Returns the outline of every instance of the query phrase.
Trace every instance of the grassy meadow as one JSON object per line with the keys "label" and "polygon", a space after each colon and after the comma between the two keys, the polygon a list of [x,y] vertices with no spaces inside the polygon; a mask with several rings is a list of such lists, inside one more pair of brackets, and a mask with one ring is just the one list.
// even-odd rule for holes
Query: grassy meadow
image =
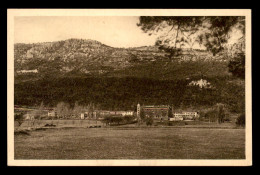
{"label": "grassy meadow", "polygon": [[17,121],[14,122],[14,128],[17,129],[26,129],[31,127],[38,128],[44,127],[44,125],[49,124],[49,125],[51,124],[56,125],[54,126],[58,128],[63,127],[86,127],[100,125],[98,126],[102,126],[105,124],[98,120],[79,120],[71,119],[68,119],[64,120],[35,120],[35,122],[29,120],[25,120],[21,125],[22,126],[19,126]]}
{"label": "grassy meadow", "polygon": [[15,135],[14,143],[15,149],[15,159],[100,159],[245,159],[245,130],[241,129],[185,128],[164,127],[128,128],[115,127],[95,128],[86,128],[79,127],[75,128],[56,128],[29,132],[30,135]]}

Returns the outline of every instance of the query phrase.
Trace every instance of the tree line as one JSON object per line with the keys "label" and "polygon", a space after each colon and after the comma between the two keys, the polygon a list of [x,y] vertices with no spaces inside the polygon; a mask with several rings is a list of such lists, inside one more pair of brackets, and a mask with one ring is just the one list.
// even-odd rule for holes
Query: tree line
{"label": "tree line", "polygon": [[[77,101],[80,106],[86,106],[91,103],[104,110],[135,110],[138,102],[142,104],[153,105],[170,105],[176,108],[183,106],[211,106],[217,103],[222,103],[228,106],[235,112],[242,110],[245,99],[245,92],[243,86],[232,82],[234,79],[226,77],[222,78],[219,77],[206,79],[215,87],[211,89],[205,89],[194,86],[187,86],[191,80],[163,80],[145,79],[133,78],[127,77],[129,78],[60,78],[55,81],[47,80],[29,81],[15,84],[15,90],[14,99],[16,105],[36,106],[42,102],[49,107],[55,107],[60,102],[67,103],[70,107],[74,106],[76,101]],[[64,104],[60,104],[60,109],[67,106]]]}

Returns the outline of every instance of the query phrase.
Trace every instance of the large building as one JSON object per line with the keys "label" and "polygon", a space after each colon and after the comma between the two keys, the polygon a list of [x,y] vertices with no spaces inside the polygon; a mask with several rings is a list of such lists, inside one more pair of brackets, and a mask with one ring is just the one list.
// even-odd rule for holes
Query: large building
{"label": "large building", "polygon": [[141,110],[143,111],[145,116],[148,117],[153,117],[155,119],[168,120],[168,113],[173,111],[169,105],[147,105],[141,106],[139,103],[137,106],[137,116],[140,120]]}
{"label": "large building", "polygon": [[[154,119],[167,120],[173,121],[188,120],[193,120],[199,117],[199,113],[197,112],[192,111],[188,111],[176,112],[178,111],[173,112],[173,108],[171,106],[167,105],[157,105],[145,106],[141,106],[139,103],[137,106],[137,116],[139,120],[141,117],[141,110],[144,114],[144,116],[149,117],[153,117]],[[172,113],[171,118],[169,118],[169,112],[171,112]]]}

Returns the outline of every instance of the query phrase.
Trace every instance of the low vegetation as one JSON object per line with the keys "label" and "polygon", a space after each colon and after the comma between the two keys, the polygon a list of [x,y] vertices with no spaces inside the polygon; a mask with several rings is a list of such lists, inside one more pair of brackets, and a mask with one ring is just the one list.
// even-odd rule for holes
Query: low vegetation
{"label": "low vegetation", "polygon": [[103,120],[101,121],[107,125],[121,125],[135,123],[136,121],[135,122],[135,117],[133,116],[122,116],[124,117],[120,116],[105,116]]}
{"label": "low vegetation", "polygon": [[24,117],[22,116],[25,114],[21,113],[17,113],[19,114],[15,114],[14,120],[17,121],[19,127],[20,126],[22,125],[24,121]]}
{"label": "low vegetation", "polygon": [[236,123],[239,127],[240,126],[244,127],[245,125],[245,114],[244,113],[240,115],[239,116],[236,121]]}
{"label": "low vegetation", "polygon": [[146,125],[148,126],[152,126],[154,121],[152,117],[148,117],[147,119],[146,117]]}

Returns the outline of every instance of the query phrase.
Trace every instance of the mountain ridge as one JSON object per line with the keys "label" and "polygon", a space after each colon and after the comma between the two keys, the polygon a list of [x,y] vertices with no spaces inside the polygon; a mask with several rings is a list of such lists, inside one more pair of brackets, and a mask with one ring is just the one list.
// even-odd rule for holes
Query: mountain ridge
{"label": "mountain ridge", "polygon": [[156,46],[145,46],[126,48],[116,48],[105,45],[98,41],[87,39],[69,39],[60,41],[28,44],[18,43],[14,45],[14,60],[15,62],[14,67],[16,75],[23,70],[38,70],[39,74],[43,75],[51,72],[57,75],[60,74],[73,74],[75,73],[85,75],[113,75],[119,72],[128,72],[136,68],[145,66],[152,67],[160,64],[159,69],[167,67],[169,69],[176,66],[173,65],[178,65],[180,61],[186,62],[193,61],[193,62],[207,60],[211,62],[215,61],[220,63],[221,59],[212,58],[209,52],[198,50],[183,49],[182,55],[178,58],[170,59],[167,54],[169,54],[161,50]]}

